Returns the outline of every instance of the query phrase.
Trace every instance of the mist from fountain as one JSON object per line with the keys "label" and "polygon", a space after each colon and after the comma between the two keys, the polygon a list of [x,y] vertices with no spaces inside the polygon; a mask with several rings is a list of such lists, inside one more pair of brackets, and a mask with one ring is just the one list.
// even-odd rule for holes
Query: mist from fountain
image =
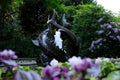
{"label": "mist from fountain", "polygon": [[60,36],[61,36],[61,34],[60,30],[59,30],[55,32],[54,38],[55,38],[54,42],[56,46],[60,49],[62,49],[62,41],[63,41]]}

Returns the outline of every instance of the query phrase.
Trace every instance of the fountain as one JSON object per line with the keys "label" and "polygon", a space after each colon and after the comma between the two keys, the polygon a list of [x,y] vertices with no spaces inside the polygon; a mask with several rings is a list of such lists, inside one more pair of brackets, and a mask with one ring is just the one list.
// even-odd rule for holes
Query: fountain
{"label": "fountain", "polygon": [[[57,12],[54,10],[53,14],[51,18],[51,20],[49,17],[47,22],[48,28],[41,32],[36,40],[32,40],[32,41],[35,45],[40,47],[42,51],[38,57],[36,61],[38,65],[44,66],[49,64],[49,62],[53,59],[55,59],[61,62],[63,62],[67,61],[70,57],[74,56],[78,56],[79,51],[80,47],[80,42],[78,37],[76,37],[74,33],[70,31],[70,27],[71,27],[70,23],[68,23],[65,17],[65,13],[62,18],[62,23],[64,24],[60,25],[57,22]],[[49,36],[50,32],[50,31],[54,31],[55,34],[50,36],[53,36],[51,37]],[[64,43],[66,44],[63,44]]]}

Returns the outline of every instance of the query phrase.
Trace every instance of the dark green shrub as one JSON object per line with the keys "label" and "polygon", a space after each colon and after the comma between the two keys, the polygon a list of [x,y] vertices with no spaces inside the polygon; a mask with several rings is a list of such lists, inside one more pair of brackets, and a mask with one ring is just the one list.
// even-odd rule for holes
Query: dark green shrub
{"label": "dark green shrub", "polygon": [[44,8],[43,2],[40,0],[35,1],[33,0],[24,0],[23,3],[23,5],[21,5],[20,10],[20,19],[22,28],[25,34],[26,33],[30,34],[30,35],[35,33],[36,32],[41,30],[45,28],[43,27],[47,26],[45,24],[47,19],[46,8],[45,6]]}
{"label": "dark green shrub", "polygon": [[19,18],[21,22],[22,28],[25,34],[31,35],[32,34],[37,33],[37,34],[42,31],[47,27],[46,23],[47,21],[48,15],[52,14],[53,9],[59,10],[60,4],[60,0],[23,0],[23,5],[20,6],[20,14]]}
{"label": "dark green shrub", "polygon": [[94,3],[94,0],[61,0],[63,4],[67,5],[66,6],[70,5],[74,5],[85,4],[90,4]]}
{"label": "dark green shrub", "polygon": [[39,54],[40,50],[34,46],[30,38],[29,37],[25,37],[22,30],[20,24],[19,26],[19,21],[17,17],[19,14],[20,13],[16,11],[19,11],[18,8],[19,7],[21,2],[23,1],[21,0],[22,1],[4,0],[0,0],[0,51],[4,50],[5,49],[11,49],[17,52],[15,53],[20,57],[35,57],[37,54],[38,52]]}
{"label": "dark green shrub", "polygon": [[0,0],[0,28],[3,27],[4,27],[4,22],[5,24],[4,20],[5,18],[5,14],[11,10],[11,4],[13,0]]}
{"label": "dark green shrub", "polygon": [[6,25],[3,27],[2,28],[0,31],[0,35],[1,33],[0,38],[0,51],[4,50],[5,49],[11,49],[17,52],[15,53],[20,57],[34,57],[41,51],[36,47],[34,46],[30,38],[28,37],[26,37],[24,36],[20,26],[18,23],[19,22],[15,22],[18,20],[14,19],[16,20],[14,21],[10,24]]}

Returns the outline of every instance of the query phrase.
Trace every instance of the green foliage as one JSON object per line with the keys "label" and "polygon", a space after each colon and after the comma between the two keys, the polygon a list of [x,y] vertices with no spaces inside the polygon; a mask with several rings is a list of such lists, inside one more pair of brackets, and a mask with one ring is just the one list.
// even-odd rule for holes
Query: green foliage
{"label": "green foliage", "polygon": [[68,68],[70,68],[70,64],[67,63],[69,62],[63,62],[65,63],[60,63],[57,65],[62,64],[60,66]]}
{"label": "green foliage", "polygon": [[24,32],[24,34],[30,35],[28,34],[33,34],[33,35],[32,37],[42,31],[47,27],[46,23],[48,16],[48,15],[52,14],[53,9],[60,10],[60,9],[63,5],[60,4],[60,0],[51,0],[53,1],[49,0],[43,0],[45,1],[37,0],[23,0],[23,3],[20,7],[20,14],[19,18],[21,22],[22,28]]}
{"label": "green foliage", "polygon": [[9,7],[13,0],[0,0],[0,6],[5,9],[9,8]]}
{"label": "green foliage", "polygon": [[4,26],[4,24],[5,14],[10,11],[11,11],[11,4],[13,0],[0,0],[0,28]]}
{"label": "green foliage", "polygon": [[66,18],[69,23],[71,23],[72,26],[73,24],[74,17],[77,11],[75,6],[64,6],[64,4],[61,8],[61,10],[59,10],[59,13],[63,14],[61,15],[62,17],[64,13],[65,15],[66,13]]}
{"label": "green foliage", "polygon": [[70,5],[74,5],[85,4],[90,4],[94,3],[94,0],[61,0],[63,4],[68,5],[66,6]]}
{"label": "green foliage", "polygon": [[23,4],[23,0],[14,0],[12,3],[12,9],[14,13],[15,11],[15,15],[18,16],[19,16],[19,7]]}
{"label": "green foliage", "polygon": [[116,23],[118,28],[120,28],[120,14],[116,16],[115,15],[114,19]]}
{"label": "green foliage", "polygon": [[116,69],[118,69],[119,71],[120,67],[120,62],[116,62],[115,65]]}
{"label": "green foliage", "polygon": [[115,70],[115,65],[111,62],[102,62],[101,65],[101,77],[104,77],[108,75],[108,73],[109,73]]}
{"label": "green foliage", "polygon": [[2,80],[1,75],[2,77],[2,69],[0,69],[0,80]]}
{"label": "green foliage", "polygon": [[30,71],[32,68],[29,67],[31,66],[19,66],[18,70]]}
{"label": "green foliage", "polygon": [[44,0],[43,3],[48,10],[56,9],[56,10],[61,6],[60,2],[61,4],[61,0]]}
{"label": "green foliage", "polygon": [[108,75],[106,79],[104,80],[120,80],[120,71],[116,71],[112,72],[109,74]]}
{"label": "green foliage", "polygon": [[34,71],[38,73],[40,75],[42,75],[42,71],[43,67],[39,66],[35,68]]}
{"label": "green foliage", "polygon": [[34,56],[38,54],[40,50],[38,50],[38,48],[34,46],[31,40],[31,38],[27,37],[26,38],[23,34],[23,31],[22,31],[18,21],[16,20],[12,20],[14,21],[10,24],[6,25],[3,27],[2,28],[0,31],[0,35],[1,33],[0,38],[0,50],[8,49],[12,49],[17,52],[15,53],[20,57],[36,57]]}

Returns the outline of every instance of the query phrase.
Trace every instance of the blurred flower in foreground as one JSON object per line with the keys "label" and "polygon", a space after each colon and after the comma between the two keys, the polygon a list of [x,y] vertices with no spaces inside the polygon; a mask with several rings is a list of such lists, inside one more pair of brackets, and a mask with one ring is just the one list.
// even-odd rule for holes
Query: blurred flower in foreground
{"label": "blurred flower in foreground", "polygon": [[15,54],[15,52],[11,50],[5,50],[1,52],[0,53],[0,63],[4,64],[6,66],[17,67],[17,63],[13,60],[11,59],[16,59],[17,57]]}
{"label": "blurred flower in foreground", "polygon": [[43,68],[42,72],[43,76],[42,79],[45,80],[61,80],[61,78],[62,76],[64,80],[69,80],[68,77],[69,79],[68,74],[68,68],[64,67],[60,67],[56,66],[56,67],[51,66],[53,67],[48,66],[44,68]]}
{"label": "blurred flower in foreground", "polygon": [[100,64],[94,63],[93,62],[90,58],[86,58],[82,59],[79,57],[75,57],[75,56],[71,58],[68,60],[68,61],[73,68],[73,71],[70,71],[70,75],[80,74],[79,73],[82,75],[77,79],[77,78],[74,80],[84,80],[85,76],[86,74],[87,76],[87,74],[91,76],[98,77],[101,71],[100,66]]}
{"label": "blurred flower in foreground", "polygon": [[27,71],[18,70],[15,75],[15,80],[84,80],[88,79],[86,77],[87,75],[97,78],[99,75],[101,71],[100,67],[97,61],[95,63],[89,58],[85,58],[81,59],[80,57],[76,57],[74,56],[68,60],[68,64],[69,64],[72,66],[70,67],[69,68],[61,65],[57,65],[58,63],[58,61],[54,59],[49,63],[51,64],[47,66],[42,68],[42,75],[37,74],[36,72],[31,71],[25,72]]}
{"label": "blurred flower in foreground", "polygon": [[50,65],[54,67],[58,65],[58,61],[55,59],[53,59],[50,63]]}
{"label": "blurred flower in foreground", "polygon": [[18,73],[15,74],[15,80],[42,80],[40,76],[38,76],[40,75],[35,72],[33,71],[28,71],[28,72],[20,70],[16,72]]}
{"label": "blurred flower in foreground", "polygon": [[76,71],[77,72],[85,71],[87,68],[91,68],[93,64],[92,60],[90,58],[86,58],[82,59],[79,57],[77,57],[73,56],[73,57],[68,60],[68,61],[70,64]]}

